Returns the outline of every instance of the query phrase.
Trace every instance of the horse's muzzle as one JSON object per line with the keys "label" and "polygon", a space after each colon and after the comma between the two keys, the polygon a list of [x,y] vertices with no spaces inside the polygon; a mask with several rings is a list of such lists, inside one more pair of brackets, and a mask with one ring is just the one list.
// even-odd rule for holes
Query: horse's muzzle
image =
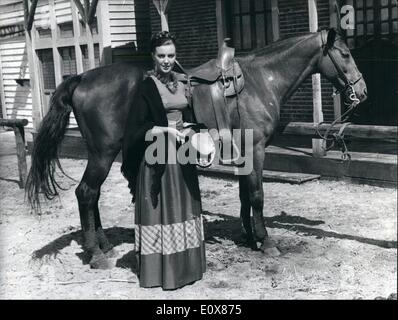
{"label": "horse's muzzle", "polygon": [[354,90],[355,88],[355,93],[357,97],[360,101],[360,102],[364,102],[367,98],[367,88],[366,84],[364,80],[361,80],[355,85]]}

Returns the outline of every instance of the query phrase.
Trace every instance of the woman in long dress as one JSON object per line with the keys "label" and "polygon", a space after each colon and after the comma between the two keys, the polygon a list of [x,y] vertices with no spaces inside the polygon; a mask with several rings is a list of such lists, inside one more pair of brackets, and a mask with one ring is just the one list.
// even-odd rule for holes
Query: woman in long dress
{"label": "woman in long dress", "polygon": [[170,152],[175,152],[184,140],[187,133],[183,123],[194,121],[185,93],[184,84],[177,79],[177,75],[172,71],[176,57],[175,39],[170,33],[163,31],[153,35],[151,42],[151,50],[155,68],[149,72],[137,91],[129,117],[123,147],[123,159],[122,172],[128,180],[135,204],[135,244],[138,261],[138,274],[141,287],[161,287],[165,289],[175,289],[201,279],[206,267],[201,203],[198,179],[195,164],[165,163],[154,163],[148,161],[146,151],[152,140],[164,135],[166,143],[164,147],[166,159],[170,159]]}

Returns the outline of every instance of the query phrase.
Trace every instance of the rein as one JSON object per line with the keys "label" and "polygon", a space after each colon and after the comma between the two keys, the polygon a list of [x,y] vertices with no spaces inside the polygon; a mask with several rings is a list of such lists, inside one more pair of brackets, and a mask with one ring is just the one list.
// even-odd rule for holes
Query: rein
{"label": "rein", "polygon": [[[319,130],[320,126],[327,122],[319,122],[316,127],[316,132],[319,137],[326,142],[326,144],[323,148],[325,151],[329,151],[337,144],[342,153],[342,161],[350,160],[351,156],[348,151],[344,138],[344,129],[352,122],[348,122],[349,117],[352,115],[356,107],[360,102],[354,90],[354,85],[360,81],[363,78],[361,73],[359,78],[354,81],[350,81],[337,63],[335,58],[330,51],[325,40],[326,31],[322,31],[321,34],[323,52],[326,53],[332,62],[339,76],[344,82],[344,88],[341,90],[334,90],[333,96],[339,93],[344,93],[349,100],[349,102],[344,101],[344,105],[348,108],[345,112],[331,123],[329,128],[328,128],[323,136]],[[338,133],[330,134],[330,132],[336,124],[343,124]],[[328,147],[327,142],[331,142]]]}
{"label": "rein", "polygon": [[[329,128],[328,128],[323,136],[319,129],[321,125],[327,122],[321,122],[317,124],[316,128],[316,132],[319,137],[326,142],[326,146],[321,147],[326,151],[331,150],[336,144],[340,149],[342,153],[342,160],[350,160],[351,156],[348,151],[344,138],[344,131],[347,126],[352,123],[347,121],[349,117],[350,117],[354,110],[356,105],[351,104],[348,110],[346,111],[340,116],[331,123]],[[338,133],[329,134],[330,132],[336,124],[343,124]],[[331,142],[328,147],[327,143]]]}

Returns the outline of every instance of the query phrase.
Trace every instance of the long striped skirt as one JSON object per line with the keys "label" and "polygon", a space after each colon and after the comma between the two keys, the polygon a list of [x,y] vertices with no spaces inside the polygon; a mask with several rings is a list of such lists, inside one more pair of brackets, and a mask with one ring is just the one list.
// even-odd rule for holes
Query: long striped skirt
{"label": "long striped skirt", "polygon": [[165,171],[161,179],[161,187],[156,208],[153,207],[150,195],[150,190],[152,183],[152,169],[142,160],[137,181],[137,189],[135,209],[135,247],[138,264],[138,274],[141,287],[161,287],[165,289],[175,289],[201,279],[206,268],[203,223],[201,214],[202,210],[197,172],[195,165],[166,164]]}

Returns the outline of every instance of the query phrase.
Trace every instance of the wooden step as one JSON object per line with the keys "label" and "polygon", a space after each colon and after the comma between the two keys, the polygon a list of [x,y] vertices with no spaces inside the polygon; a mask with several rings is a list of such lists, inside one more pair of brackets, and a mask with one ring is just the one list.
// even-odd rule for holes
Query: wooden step
{"label": "wooden step", "polygon": [[[294,184],[302,184],[302,183],[318,179],[321,177],[317,174],[293,173],[267,170],[263,170],[263,181],[272,182],[284,182]],[[235,174],[235,168],[231,166],[217,165],[213,165],[208,168],[199,168],[198,170],[200,174],[207,175],[229,177],[234,178],[238,178],[239,176]]]}

